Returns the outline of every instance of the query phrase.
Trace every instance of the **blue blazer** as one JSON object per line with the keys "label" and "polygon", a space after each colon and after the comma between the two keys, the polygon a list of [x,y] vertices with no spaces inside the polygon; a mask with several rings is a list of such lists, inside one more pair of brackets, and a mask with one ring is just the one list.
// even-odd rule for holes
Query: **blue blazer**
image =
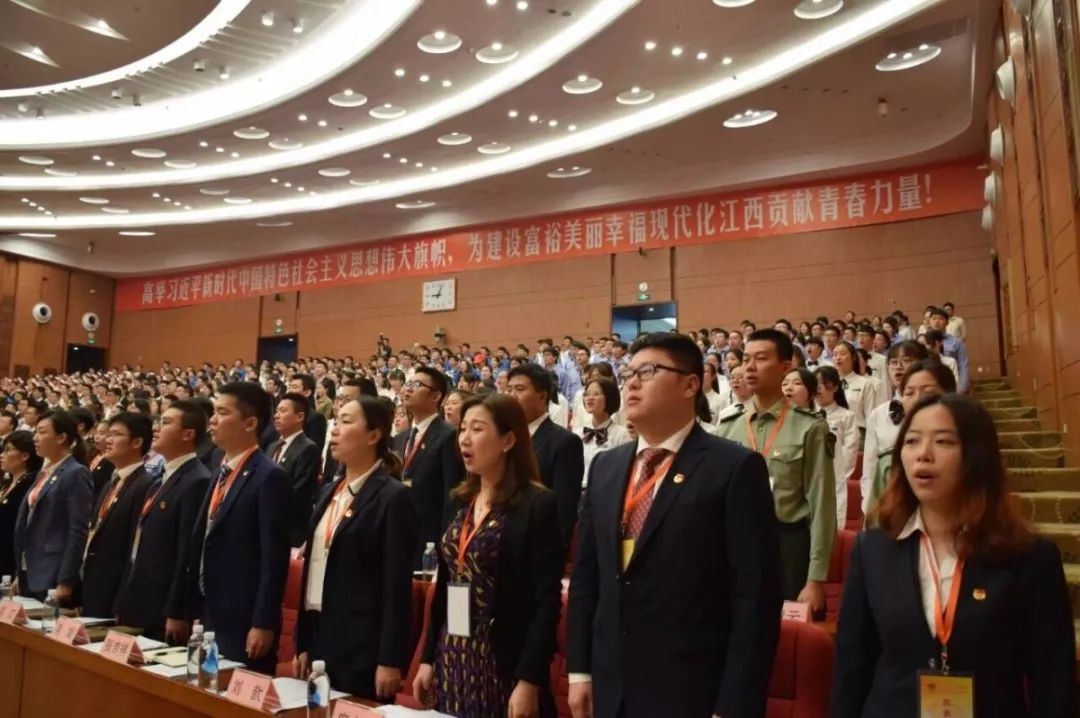
{"label": "blue blazer", "polygon": [[[289,529],[294,510],[294,495],[290,478],[284,470],[259,451],[255,451],[249,458],[224,499],[211,526],[207,532],[207,513],[215,486],[221,477],[216,475],[212,480],[198,513],[193,531],[188,573],[195,606],[201,604],[201,614],[206,630],[213,630],[222,655],[248,663],[253,669],[273,673],[276,661],[276,641],[270,653],[257,661],[246,660],[246,636],[252,627],[280,632],[282,605],[290,557]],[[199,591],[200,564],[204,578],[205,596]]]}
{"label": "blue blazer", "polygon": [[24,594],[40,594],[60,584],[73,587],[77,585],[87,535],[93,495],[91,476],[87,468],[70,456],[51,469],[33,510],[29,506],[29,490],[21,503],[15,525],[14,544],[16,564],[21,567],[21,556],[25,554],[27,571],[19,574],[26,580],[19,587]]}

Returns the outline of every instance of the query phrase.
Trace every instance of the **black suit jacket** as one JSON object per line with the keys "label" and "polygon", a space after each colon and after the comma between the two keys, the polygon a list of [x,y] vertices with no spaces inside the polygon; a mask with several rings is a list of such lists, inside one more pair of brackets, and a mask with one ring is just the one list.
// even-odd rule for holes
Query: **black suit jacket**
{"label": "black suit jacket", "polygon": [[93,497],[95,504],[99,498],[104,487],[109,483],[116,468],[108,459],[103,457],[91,471],[91,478],[93,486]]}
{"label": "black suit jacket", "polygon": [[196,448],[196,454],[199,459],[209,471],[212,476],[220,465],[221,452],[213,442],[212,438],[207,434],[204,439]]}
{"label": "black suit jacket", "polygon": [[577,519],[584,473],[583,443],[580,437],[546,418],[532,435],[532,443],[543,484],[554,491],[557,499],[561,540],[564,548],[569,548]]}
{"label": "black suit jacket", "polygon": [[[299,547],[306,539],[317,490],[321,456],[318,446],[301,432],[289,445],[283,456],[279,457],[279,464],[291,478],[295,499],[295,509],[290,528],[290,544],[294,547]],[[275,456],[284,439],[278,439],[271,446],[266,455],[271,457]]]}
{"label": "black suit jacket", "polygon": [[309,407],[304,429],[305,434],[316,446],[321,448],[325,442],[328,424],[326,419],[323,415],[316,411],[312,402]]}
{"label": "black suit jacket", "polygon": [[596,718],[668,715],[683,718],[761,718],[765,713],[767,693],[779,632],[781,600],[777,527],[766,464],[759,454],[708,434],[695,423],[659,488],[626,571],[621,569],[621,516],[637,445],[634,441],[599,454],[591,466],[581,518],[578,549],[570,585],[567,648],[568,672],[592,674]]}
{"label": "black suit jacket", "polygon": [[[411,494],[419,519],[419,536],[414,552],[414,567],[419,569],[426,542],[439,542],[445,526],[449,492],[464,478],[464,468],[457,449],[455,429],[437,415],[420,439],[420,446],[416,448],[412,462],[403,470],[403,479],[412,489]],[[403,432],[394,437],[394,449],[404,461],[408,432]]]}
{"label": "black suit jacket", "polygon": [[[92,617],[115,617],[115,603],[130,556],[131,545],[135,529],[151,480],[144,466],[140,465],[125,481],[111,509],[95,531],[88,535],[83,571],[81,596],[84,615]],[[91,510],[91,527],[96,520],[103,502],[108,496],[113,485],[110,481],[104,488]]]}
{"label": "black suit jacket", "polygon": [[[974,671],[975,714],[981,718],[1073,718],[1078,714],[1075,691],[1075,640],[1068,591],[1058,549],[1053,543],[1041,538],[1022,556],[996,563],[972,558],[965,562],[953,632],[949,644],[949,663],[954,672]],[[839,619],[831,715],[835,718],[906,718],[917,714],[917,671],[928,667],[929,659],[938,659],[941,650],[924,617],[918,571],[920,538],[916,534],[898,542],[877,528],[858,535],[845,582]]]}
{"label": "black suit jacket", "polygon": [[[191,605],[197,609],[207,630],[214,630],[222,655],[246,663],[255,670],[273,674],[276,663],[277,640],[281,625],[281,611],[289,563],[289,525],[294,508],[292,487],[288,474],[257,449],[249,458],[222,502],[211,528],[207,532],[207,515],[216,476],[207,490],[193,528],[188,577]],[[267,655],[257,660],[246,659],[246,637],[252,627],[275,631],[274,645]],[[204,562],[205,596],[199,590],[200,562]]]}
{"label": "black suit jacket", "polygon": [[[540,712],[544,716],[555,716],[555,709],[550,690],[550,666],[555,650],[561,603],[561,582],[565,561],[559,533],[557,499],[554,493],[541,486],[530,484],[507,511],[498,548],[498,566],[495,584],[493,639],[497,672],[505,679],[523,680],[542,687]],[[431,606],[430,620],[422,662],[434,663],[438,640],[447,616],[447,576],[452,575],[440,549],[437,585]],[[456,500],[452,507],[456,514],[470,509]]]}
{"label": "black suit jacket", "polygon": [[[188,566],[192,529],[209,483],[210,473],[197,456],[180,466],[156,496],[145,518],[141,520],[141,533],[135,561],[129,562],[121,590],[117,598],[117,615],[121,624],[142,628],[149,638],[164,640],[165,618],[189,620],[192,612],[187,605],[186,573]],[[159,486],[153,485],[149,492],[155,492]]]}
{"label": "black suit jacket", "polygon": [[320,496],[307,539],[296,645],[297,654],[308,651],[312,660],[326,660],[332,685],[353,695],[375,699],[374,677],[377,666],[399,667],[404,675],[408,670],[412,614],[412,565],[418,527],[417,516],[407,488],[381,467],[367,478],[348,506],[335,531],[328,556],[323,588],[321,616],[303,610],[307,600],[308,572],[312,546],[326,538],[317,528],[330,503],[337,484],[325,486]]}
{"label": "black suit jacket", "polygon": [[10,493],[0,503],[0,575],[17,576],[17,564],[14,545],[14,533],[20,505],[37,477],[28,473],[12,480],[15,482]]}

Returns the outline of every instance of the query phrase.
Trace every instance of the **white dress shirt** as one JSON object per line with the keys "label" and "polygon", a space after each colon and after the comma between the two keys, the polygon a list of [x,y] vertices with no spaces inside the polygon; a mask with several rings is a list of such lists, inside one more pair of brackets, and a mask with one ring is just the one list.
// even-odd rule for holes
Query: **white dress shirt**
{"label": "white dress shirt", "polygon": [[853,412],[834,403],[823,408],[828,425],[836,440],[833,460],[836,489],[837,526],[841,529],[846,525],[847,503],[847,481],[855,470],[860,439]]}
{"label": "white dress shirt", "polygon": [[[406,439],[405,449],[414,453],[418,450],[426,434],[426,432],[435,419],[440,414],[437,412],[419,422],[414,420],[411,427],[417,431],[410,448],[407,437]],[[409,456],[404,456],[402,460],[407,460]]]}
{"label": "white dress shirt", "polygon": [[166,483],[177,470],[186,463],[198,455],[194,452],[190,452],[165,463],[164,471],[162,481],[162,487]]}
{"label": "white dress shirt", "polygon": [[[303,432],[302,428],[282,440],[280,450],[275,452],[279,462],[283,460],[291,443]],[[272,455],[271,458],[275,458]]]}
{"label": "white dress shirt", "polygon": [[120,481],[124,481],[137,469],[143,466],[142,460],[138,461],[138,462],[116,469],[116,474],[119,478]]}
{"label": "white dress shirt", "polygon": [[530,437],[532,437],[535,433],[541,424],[549,417],[549,413],[545,413],[539,417],[532,422],[530,422],[528,426]]}
{"label": "white dress shirt", "polygon": [[[936,637],[935,600],[935,592],[940,591],[942,609],[947,603],[958,561],[954,548],[950,546],[938,562],[940,584],[936,587],[931,562],[934,558],[927,549],[920,537],[920,551],[918,572],[923,611],[931,634]],[[899,535],[897,540],[905,540],[917,531],[926,534],[926,529],[922,519],[920,510],[916,509]]]}
{"label": "white dress shirt", "polygon": [[591,420],[588,428],[607,428],[607,440],[603,446],[596,445],[596,441],[584,442],[584,425],[573,428],[574,433],[583,438],[584,460],[584,474],[581,487],[586,487],[590,467],[594,458],[600,453],[630,441],[630,436],[626,429],[614,422],[611,417],[598,427],[593,427]]}
{"label": "white dress shirt", "polygon": [[[305,610],[321,611],[325,574],[330,550],[323,539],[333,506],[328,505],[316,527],[312,541],[308,567],[308,578],[304,606]],[[353,499],[358,493],[363,484],[381,465],[381,461],[377,461],[370,469],[358,477],[350,480],[346,477],[343,481],[348,481],[347,490],[338,492],[331,503],[336,507],[335,515],[339,518],[343,517]]]}
{"label": "white dress shirt", "polygon": [[867,420],[865,441],[863,451],[863,468],[860,482],[863,514],[867,514],[870,507],[872,489],[879,457],[882,452],[892,451],[899,433],[899,426],[894,424],[889,414],[889,401],[872,410]]}

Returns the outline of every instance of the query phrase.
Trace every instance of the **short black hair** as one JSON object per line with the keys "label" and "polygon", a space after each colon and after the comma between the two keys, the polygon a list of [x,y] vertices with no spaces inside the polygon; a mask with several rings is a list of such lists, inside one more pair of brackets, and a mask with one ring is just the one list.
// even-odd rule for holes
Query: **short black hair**
{"label": "short black hair", "polygon": [[71,414],[76,421],[81,430],[88,431],[92,430],[97,420],[95,414],[87,408],[83,407],[78,407],[71,410]]}
{"label": "short black hair", "polygon": [[812,344],[824,349],[824,342],[818,337],[811,336],[805,340],[804,344],[808,346]]}
{"label": "short black hair", "polygon": [[278,401],[278,403],[285,401],[292,403],[295,412],[304,416],[305,423],[310,416],[310,410],[307,398],[302,394],[294,392],[287,392]]}
{"label": "short black hair", "polygon": [[755,341],[765,341],[773,343],[776,349],[778,357],[781,361],[792,361],[794,354],[794,346],[789,336],[784,333],[774,329],[767,328],[753,332],[747,339],[747,343]]}
{"label": "short black hair", "polygon": [[950,308],[955,309],[955,307],[954,303],[950,301],[947,301],[943,303],[942,307],[945,308]]}
{"label": "short black hair", "polygon": [[929,345],[934,345],[944,341],[945,333],[939,330],[930,329],[925,332],[924,336]]}
{"label": "short black hair", "polygon": [[166,411],[176,410],[181,413],[181,429],[194,431],[193,445],[197,446],[202,443],[207,432],[207,416],[201,402],[193,400],[179,400],[172,403]]}
{"label": "short black hair", "polygon": [[526,363],[511,369],[507,375],[508,381],[518,376],[524,377],[528,379],[535,390],[546,394],[548,402],[552,401],[554,389],[551,373],[542,367],[533,363]]}
{"label": "short black hair", "polygon": [[415,374],[422,374],[427,377],[432,383],[434,391],[439,392],[439,397],[437,402],[440,406],[448,394],[449,386],[449,381],[446,375],[434,367],[420,366],[415,369]]}
{"label": "short black hair", "polygon": [[304,373],[306,374],[297,374],[291,377],[290,381],[294,380],[298,380],[302,383],[303,390],[314,394],[316,387],[316,381],[313,375]]}
{"label": "short black hair", "polygon": [[337,386],[336,382],[328,377],[324,377],[320,382],[324,389],[328,398],[332,400],[335,398]]}
{"label": "short black hair", "polygon": [[244,381],[234,381],[223,384],[217,391],[219,396],[231,396],[236,402],[242,417],[246,419],[253,417],[257,419],[256,435],[259,436],[270,422],[273,410],[271,397],[256,383]]}
{"label": "short black hair", "polygon": [[373,380],[367,377],[356,377],[345,380],[341,386],[355,387],[360,389],[360,394],[374,397],[378,397],[378,392]]}
{"label": "short black hair", "polygon": [[937,307],[933,307],[930,311],[931,318],[938,316],[948,319],[948,314],[943,308]]}
{"label": "short black hair", "polygon": [[609,415],[613,415],[620,409],[621,401],[619,388],[615,380],[607,377],[600,376],[592,379],[585,384],[584,390],[588,389],[590,385],[597,384],[600,388],[604,396],[605,413]]}
{"label": "short black hair", "polygon": [[147,414],[128,412],[120,412],[109,420],[109,427],[118,424],[127,429],[132,439],[141,439],[140,454],[144,456],[149,452],[153,436],[153,422]]}
{"label": "short black hair", "polygon": [[202,395],[197,395],[192,397],[189,401],[199,407],[204,413],[208,421],[214,412],[214,406],[212,401],[208,398]]}
{"label": "short black hair", "polygon": [[700,386],[703,386],[704,360],[701,350],[694,341],[687,336],[671,332],[652,332],[640,336],[635,340],[630,348],[630,354],[633,355],[645,349],[657,349],[667,352],[672,358],[677,368],[689,374],[697,377]]}

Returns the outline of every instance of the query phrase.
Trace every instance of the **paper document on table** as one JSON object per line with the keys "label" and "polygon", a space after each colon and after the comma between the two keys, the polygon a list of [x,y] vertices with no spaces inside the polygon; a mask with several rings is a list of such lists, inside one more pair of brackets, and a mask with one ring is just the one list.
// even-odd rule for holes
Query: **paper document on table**
{"label": "paper document on table", "polygon": [[[180,666],[172,666],[156,663],[144,665],[143,670],[152,674],[169,679],[173,679],[186,676],[187,667],[186,663]],[[243,667],[242,663],[225,659],[219,659],[219,672]]]}
{"label": "paper document on table", "polygon": [[378,711],[389,718],[452,718],[454,717],[432,710],[415,710],[404,706],[396,705],[388,705],[377,708]]}
{"label": "paper document on table", "polygon": [[[274,713],[300,708],[307,707],[307,682],[299,679],[283,677],[278,677],[272,681],[279,698],[280,706]],[[330,695],[331,701],[348,696],[340,691],[331,690]]]}
{"label": "paper document on table", "polygon": [[80,616],[75,618],[85,626],[89,627],[94,626],[115,624],[116,620],[112,618],[99,618]]}
{"label": "paper document on table", "polygon": [[41,601],[28,597],[16,596],[12,599],[21,604],[26,611],[43,609],[44,605]]}

